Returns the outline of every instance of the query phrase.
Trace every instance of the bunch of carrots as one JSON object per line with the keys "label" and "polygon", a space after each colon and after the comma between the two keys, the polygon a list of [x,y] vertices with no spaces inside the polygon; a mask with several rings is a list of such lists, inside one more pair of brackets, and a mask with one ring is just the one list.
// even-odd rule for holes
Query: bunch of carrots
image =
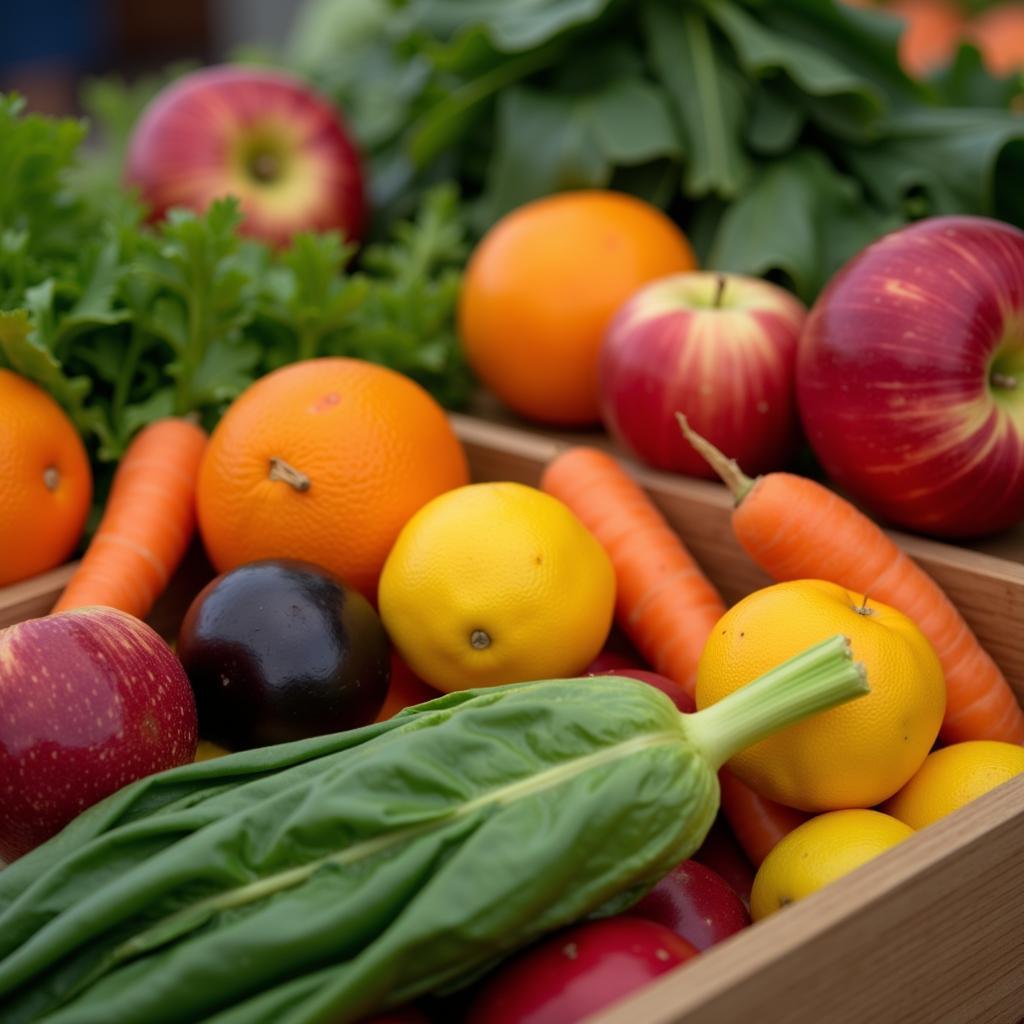
{"label": "bunch of carrots", "polygon": [[[984,738],[1024,744],[1024,715],[1006,679],[942,589],[869,518],[835,492],[805,477],[777,471],[753,480],[679,418],[681,429],[729,487],[736,503],[730,524],[737,539],[750,558],[777,582],[810,578],[828,580],[891,605],[911,618],[934,646],[946,675],[947,705],[940,737],[948,743]],[[694,694],[697,663],[716,620],[726,611],[723,600],[652,501],[611,455],[584,445],[565,450],[548,463],[540,487],[569,506],[604,546],[612,561],[618,585],[616,621],[653,668]],[[779,840],[809,816],[760,797],[728,772],[722,771],[722,811],[755,867]]]}
{"label": "bunch of carrots", "polygon": [[106,605],[145,618],[179,566],[194,535],[196,525],[195,496],[199,467],[208,439],[204,430],[187,418],[166,418],[146,426],[132,441],[117,468],[101,521],[78,567],[52,610],[58,612],[95,605]]}

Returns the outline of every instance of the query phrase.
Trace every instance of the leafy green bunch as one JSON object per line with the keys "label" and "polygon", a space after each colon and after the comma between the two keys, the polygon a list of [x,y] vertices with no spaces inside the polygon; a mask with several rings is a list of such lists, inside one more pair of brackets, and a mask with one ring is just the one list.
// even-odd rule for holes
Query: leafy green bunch
{"label": "leafy green bunch", "polygon": [[156,228],[145,225],[140,207],[119,188],[117,174],[101,179],[76,160],[86,128],[82,123],[24,114],[20,99],[0,98],[0,363],[41,384],[65,407],[99,461],[116,460],[139,427],[166,414],[195,414],[211,427],[229,402],[259,375],[295,359],[324,355],[355,356],[386,364],[418,380],[448,406],[459,406],[467,399],[472,384],[453,330],[453,312],[467,248],[455,189],[444,185],[424,194],[415,220],[393,225],[390,241],[367,247],[353,264],[353,250],[336,233],[300,234],[282,254],[239,234],[241,215],[233,198],[216,202],[203,217],[178,209]]}
{"label": "leafy green bunch", "polygon": [[336,98],[369,155],[376,207],[384,222],[438,178],[457,178],[478,232],[521,202],[565,188],[610,187],[633,192],[669,211],[686,228],[706,266],[777,277],[810,301],[840,264],[881,233],[924,215],[947,213],[987,214],[1024,224],[1024,117],[1009,110],[1021,80],[995,80],[984,72],[977,51],[965,46],[951,69],[929,82],[912,81],[896,59],[900,22],[884,11],[859,9],[828,0],[509,0],[309,0],[290,44],[286,58]]}

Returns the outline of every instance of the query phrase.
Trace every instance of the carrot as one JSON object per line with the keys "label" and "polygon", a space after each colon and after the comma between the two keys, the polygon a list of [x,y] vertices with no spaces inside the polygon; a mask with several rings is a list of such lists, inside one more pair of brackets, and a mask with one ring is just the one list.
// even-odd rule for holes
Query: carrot
{"label": "carrot", "polygon": [[678,682],[692,698],[694,694],[697,664],[710,631],[726,610],[722,599],[651,500],[612,456],[588,446],[566,449],[549,463],[542,476],[541,489],[564,502],[593,534],[608,553],[614,568],[617,586],[616,621],[654,670]]}
{"label": "carrot", "polygon": [[195,530],[195,491],[200,461],[205,448],[206,434],[200,427],[185,419],[167,418],[148,425],[133,439],[116,471],[100,524],[79,566],[52,611],[58,612],[93,605],[106,605],[144,619],[168,583],[184,555]]}
{"label": "carrot", "polygon": [[809,819],[812,815],[778,803],[759,795],[725,768],[719,770],[722,811],[740,845],[755,868],[759,866],[770,851],[784,836]]}
{"label": "carrot", "polygon": [[970,740],[1000,740],[1024,744],[1024,714],[1003,674],[938,584],[892,541],[878,525],[835,492],[807,478],[778,471],[751,480],[739,467],[689,427],[683,415],[677,414],[684,433],[729,486],[737,503],[731,521],[737,539],[752,559],[777,581],[816,578],[834,582],[888,604],[907,615],[933,644],[944,671],[947,690],[947,705],[940,736],[948,743]]}

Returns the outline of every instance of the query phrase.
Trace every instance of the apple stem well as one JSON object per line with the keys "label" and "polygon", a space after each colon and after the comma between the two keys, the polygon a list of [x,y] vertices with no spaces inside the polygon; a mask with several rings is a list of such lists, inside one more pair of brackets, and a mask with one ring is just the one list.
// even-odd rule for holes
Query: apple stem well
{"label": "apple stem well", "polygon": [[677,410],[676,417],[683,434],[699,454],[703,456],[730,490],[736,503],[739,504],[754,485],[755,480],[743,473],[735,460],[728,457],[690,426],[685,415]]}
{"label": "apple stem well", "polygon": [[1012,375],[996,371],[991,374],[991,383],[993,387],[1008,390],[1014,390],[1019,386],[1019,382],[1017,378]]}
{"label": "apple stem well", "polygon": [[717,309],[721,308],[725,290],[729,280],[725,274],[718,274],[716,281],[716,289],[711,307]]}
{"label": "apple stem well", "polygon": [[308,475],[298,470],[282,459],[275,457],[270,457],[269,464],[268,479],[286,483],[299,493],[309,491],[311,485],[311,481]]}

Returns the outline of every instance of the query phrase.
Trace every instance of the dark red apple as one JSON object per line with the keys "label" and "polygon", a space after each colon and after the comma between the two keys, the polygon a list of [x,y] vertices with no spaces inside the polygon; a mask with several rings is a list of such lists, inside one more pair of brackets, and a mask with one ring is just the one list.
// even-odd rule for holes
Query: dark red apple
{"label": "dark red apple", "polygon": [[56,833],[82,811],[135,779],[192,761],[197,746],[197,717],[192,691],[183,669],[168,645],[147,624],[122,612],[100,607],[58,613],[0,629],[0,859],[13,861]]}
{"label": "dark red apple", "polygon": [[629,913],[662,924],[700,950],[704,950],[741,930],[750,924],[749,914],[740,897],[728,883],[711,869],[693,860],[686,860],[676,867],[636,904],[630,909]]}
{"label": "dark red apple", "polygon": [[615,668],[602,673],[606,675],[623,676],[638,679],[656,688],[668,696],[682,713],[692,713],[696,711],[695,702],[681,686],[673,680],[665,676],[647,670],[628,668]]}
{"label": "dark red apple", "polygon": [[801,338],[797,373],[799,409],[805,433],[831,480],[881,520],[912,530],[944,537],[971,537],[997,532],[1024,519],[1024,232],[1007,224],[982,217],[946,216],[929,218],[886,235],[862,251],[837,273],[814,305]]}
{"label": "dark red apple", "polygon": [[364,185],[360,157],[338,110],[301,80],[281,71],[255,67],[215,66],[191,73],[166,86],[144,111],[130,139],[126,170],[127,182],[137,186],[154,219],[177,206],[203,211],[214,199],[232,194],[239,199],[244,217],[242,231],[276,245],[287,244],[295,232],[337,229],[349,239],[360,239],[365,219]]}
{"label": "dark red apple", "polygon": [[698,954],[697,948],[661,924],[631,916],[618,916],[576,925],[554,934],[513,957],[484,980],[465,1017],[465,1024],[575,1024],[613,1003]]}
{"label": "dark red apple", "polygon": [[693,428],[752,474],[782,468],[794,454],[799,436],[794,390],[794,369],[799,335],[806,314],[803,305],[791,294],[768,282],[739,275],[693,272],[664,277],[641,289],[619,310],[608,329],[601,352],[600,387],[602,421],[616,440],[640,459],[660,469],[709,478],[716,474],[681,435],[675,414],[683,411]]}

